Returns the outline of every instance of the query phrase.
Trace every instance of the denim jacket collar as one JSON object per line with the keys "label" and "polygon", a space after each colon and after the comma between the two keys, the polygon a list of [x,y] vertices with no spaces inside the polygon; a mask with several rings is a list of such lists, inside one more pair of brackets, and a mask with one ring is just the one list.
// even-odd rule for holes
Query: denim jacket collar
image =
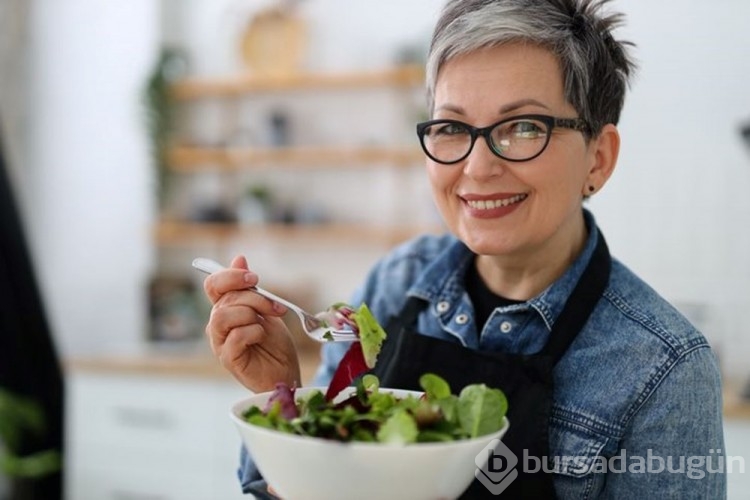
{"label": "denim jacket collar", "polygon": [[[424,271],[407,293],[410,296],[419,298],[435,304],[445,303],[456,309],[465,300],[464,279],[466,269],[477,256],[456,238]],[[524,303],[507,306],[499,309],[500,313],[533,309],[541,316],[548,330],[551,330],[555,320],[561,311],[589,261],[595,248],[599,232],[593,216],[588,210],[582,209],[588,234],[584,249],[563,275],[538,295]],[[450,315],[454,312],[447,310],[441,312]]]}

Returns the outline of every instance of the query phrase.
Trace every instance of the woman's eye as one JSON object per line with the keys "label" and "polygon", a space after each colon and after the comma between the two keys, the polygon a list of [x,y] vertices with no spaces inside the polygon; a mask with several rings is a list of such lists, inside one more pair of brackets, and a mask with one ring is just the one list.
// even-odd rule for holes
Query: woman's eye
{"label": "woman's eye", "polygon": [[527,139],[536,139],[545,135],[545,131],[544,126],[533,121],[523,120],[509,124],[509,131],[513,137]]}
{"label": "woman's eye", "polygon": [[466,134],[468,130],[464,126],[454,123],[445,123],[434,126],[430,133],[433,135],[455,135]]}

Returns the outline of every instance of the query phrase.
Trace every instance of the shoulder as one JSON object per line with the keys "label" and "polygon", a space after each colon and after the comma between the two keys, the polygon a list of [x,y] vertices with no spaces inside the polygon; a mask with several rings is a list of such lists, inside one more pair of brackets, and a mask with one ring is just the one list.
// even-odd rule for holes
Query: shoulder
{"label": "shoulder", "polygon": [[[588,458],[592,460],[600,453],[613,455],[637,422],[642,426],[656,425],[677,415],[686,420],[704,420],[707,426],[714,425],[720,412],[720,375],[715,357],[706,339],[698,329],[661,295],[620,262],[613,259],[610,282],[586,325],[555,369],[555,395],[551,419],[551,444],[560,454],[574,454],[581,446],[596,451]],[[574,475],[565,465],[560,471]]]}
{"label": "shoulder", "polygon": [[[674,392],[674,397],[679,398],[687,397],[686,390],[699,397],[708,398],[719,389],[720,379],[717,360],[706,338],[701,331],[667,300],[623,264],[613,259],[612,273],[610,284],[604,295],[604,304],[599,321],[611,325],[610,335],[612,351],[619,354],[614,361],[623,370],[627,370],[632,386],[639,389],[627,416],[632,416],[644,404],[657,393]],[[676,379],[686,379],[691,381],[688,389],[672,382]]]}
{"label": "shoulder", "polygon": [[707,347],[708,343],[700,331],[678,310],[668,301],[627,267],[617,260],[613,258],[610,282],[603,296],[605,306],[599,311],[608,321],[612,321],[613,328],[627,333],[627,337],[631,343],[643,342],[669,352],[671,358],[678,358],[697,348]]}
{"label": "shoulder", "polygon": [[672,385],[664,383],[670,377],[693,377],[695,394],[714,392],[719,374],[715,357],[702,333],[662,296],[620,262],[613,259],[610,282],[586,326],[580,333],[556,369],[559,403],[563,406],[590,405],[597,408],[596,413],[609,424],[612,435],[620,435],[626,424],[655,392]]}

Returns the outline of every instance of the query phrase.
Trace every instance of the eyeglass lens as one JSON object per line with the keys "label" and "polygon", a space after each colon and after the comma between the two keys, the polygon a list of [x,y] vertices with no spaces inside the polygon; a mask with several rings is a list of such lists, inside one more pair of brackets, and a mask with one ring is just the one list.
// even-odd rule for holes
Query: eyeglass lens
{"label": "eyeglass lens", "polygon": [[[549,127],[544,121],[534,119],[525,118],[498,123],[489,133],[490,146],[498,156],[511,160],[520,161],[532,158],[541,153],[548,141]],[[424,146],[428,153],[437,161],[449,163],[458,161],[468,155],[473,145],[472,133],[468,125],[453,121],[447,121],[433,124],[425,129],[423,139]]]}

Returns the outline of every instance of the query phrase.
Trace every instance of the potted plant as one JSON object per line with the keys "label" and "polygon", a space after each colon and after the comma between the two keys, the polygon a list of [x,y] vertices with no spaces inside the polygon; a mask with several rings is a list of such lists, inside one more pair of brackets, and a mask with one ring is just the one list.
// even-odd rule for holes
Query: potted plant
{"label": "potted plant", "polygon": [[169,138],[173,131],[174,119],[174,105],[170,93],[170,86],[185,74],[187,65],[185,56],[179,49],[166,47],[161,50],[156,63],[149,76],[143,92],[143,96],[145,107],[147,132],[151,145],[152,160],[156,169],[157,193],[159,204],[163,207],[168,192],[170,176],[168,161],[168,152]]}
{"label": "potted plant", "polygon": [[19,449],[24,436],[29,434],[42,435],[46,430],[46,419],[40,405],[32,400],[18,396],[0,387],[0,500],[10,498],[10,491],[14,492],[13,498],[23,498],[23,494],[18,494],[23,488],[24,482],[46,476],[60,470],[61,464],[61,457],[58,450],[44,450],[21,456]]}

